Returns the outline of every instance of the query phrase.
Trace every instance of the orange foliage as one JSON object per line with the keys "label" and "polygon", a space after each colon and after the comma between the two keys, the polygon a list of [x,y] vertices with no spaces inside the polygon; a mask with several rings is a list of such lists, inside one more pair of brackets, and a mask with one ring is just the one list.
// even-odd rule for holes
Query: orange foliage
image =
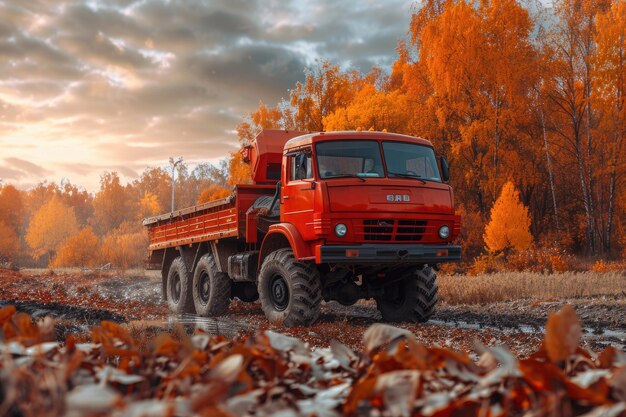
{"label": "orange foliage", "polygon": [[230,187],[234,186],[238,184],[250,184],[252,181],[250,167],[251,166],[243,161],[241,154],[237,152],[233,152],[230,156],[229,167],[228,171],[229,173],[227,182]]}
{"label": "orange foliage", "polygon": [[49,257],[59,246],[64,241],[69,237],[75,235],[78,231],[78,227],[76,218],[73,209],[63,204],[59,197],[54,196],[50,201],[42,206],[34,215],[30,222],[26,236],[26,240],[29,246],[33,249],[33,253],[35,257],[39,258],[47,254]]}
{"label": "orange foliage", "polygon": [[327,61],[321,61],[315,68],[306,70],[305,83],[298,82],[291,92],[290,102],[291,106],[297,108],[294,117],[294,129],[305,131],[322,131],[324,127],[323,118],[329,115],[337,109],[349,105],[354,95],[354,81],[356,77],[352,74],[341,71],[339,65],[334,65]]}
{"label": "orange foliage", "polygon": [[90,227],[86,227],[77,234],[68,238],[66,241],[61,244],[57,250],[56,256],[52,263],[53,267],[70,267],[74,266],[83,267],[87,266],[92,267],[96,265],[99,257],[99,248],[100,240]]}
{"label": "orange foliage", "polygon": [[198,199],[198,204],[200,204],[224,198],[230,195],[232,193],[228,189],[220,186],[216,184],[211,184],[206,188],[202,191]]}
{"label": "orange foliage", "polygon": [[391,132],[404,133],[407,129],[407,110],[408,104],[406,95],[398,91],[389,92],[377,91],[374,85],[367,84],[355,95],[354,99],[347,107],[343,107],[323,118],[325,131],[331,131],[369,129],[380,131],[386,129]]}
{"label": "orange foliage", "polygon": [[237,127],[237,132],[240,140],[243,145],[249,144],[262,129],[277,129],[282,127],[284,114],[277,108],[269,108],[261,101],[257,110],[249,115],[249,120],[242,123]]}
{"label": "orange foliage", "polygon": [[503,186],[499,197],[492,208],[490,220],[485,229],[484,239],[487,247],[490,252],[498,252],[513,249],[517,251],[527,249],[532,245],[532,237],[529,230],[530,226],[530,219],[527,208],[519,201],[519,194],[512,182],[507,182]]}
{"label": "orange foliage", "polygon": [[147,190],[142,197],[139,202],[139,217],[144,218],[154,216],[159,214],[163,212],[163,208],[160,203],[157,195]]}
{"label": "orange foliage", "polygon": [[126,190],[121,184],[118,174],[114,172],[105,172],[101,177],[101,185],[100,190],[96,195],[93,202],[95,219],[97,227],[102,233],[116,228],[128,218],[131,212],[130,201],[130,197]]}
{"label": "orange foliage", "polygon": [[0,263],[12,260],[17,254],[19,250],[19,238],[16,232],[10,227],[5,224],[3,220],[0,220]]}
{"label": "orange foliage", "polygon": [[11,185],[8,185],[0,189],[0,220],[4,223],[6,227],[10,228],[14,234],[18,234],[22,226],[24,215],[24,206],[23,199],[19,191]]}
{"label": "orange foliage", "polygon": [[101,250],[101,263],[110,263],[114,265],[125,269],[142,266],[146,255],[146,250],[148,239],[146,230],[134,223],[130,223],[126,222],[116,229],[107,234],[103,239]]}

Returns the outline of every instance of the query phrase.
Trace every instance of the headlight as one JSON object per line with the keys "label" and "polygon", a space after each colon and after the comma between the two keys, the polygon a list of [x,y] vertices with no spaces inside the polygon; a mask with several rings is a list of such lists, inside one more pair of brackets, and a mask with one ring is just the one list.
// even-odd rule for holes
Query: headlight
{"label": "headlight", "polygon": [[347,231],[347,227],[345,224],[341,223],[340,223],[335,226],[334,230],[337,237],[343,237],[346,235]]}
{"label": "headlight", "polygon": [[450,230],[448,226],[446,225],[442,225],[444,226],[441,226],[438,233],[440,238],[445,239],[447,239],[450,235]]}

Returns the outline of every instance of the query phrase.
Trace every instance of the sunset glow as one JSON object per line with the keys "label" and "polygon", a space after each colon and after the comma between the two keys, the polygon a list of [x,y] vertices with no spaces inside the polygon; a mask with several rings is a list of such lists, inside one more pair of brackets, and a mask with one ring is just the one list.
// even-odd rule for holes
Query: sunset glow
{"label": "sunset glow", "polygon": [[[306,2],[190,1],[181,2],[149,1],[80,1],[35,2],[0,1],[0,72],[0,180],[26,189],[43,180],[59,182],[64,177],[95,192],[103,171],[118,171],[124,181],[134,179],[148,166],[165,166],[170,155],[182,155],[188,163],[217,162],[238,146],[234,128],[262,101],[272,103],[288,95],[288,90],[304,78],[304,68],[321,58],[366,72],[375,64],[388,68],[396,57],[394,49],[398,41],[407,35],[411,1],[319,2],[312,6]],[[348,14],[352,17],[348,23],[341,18]]]}

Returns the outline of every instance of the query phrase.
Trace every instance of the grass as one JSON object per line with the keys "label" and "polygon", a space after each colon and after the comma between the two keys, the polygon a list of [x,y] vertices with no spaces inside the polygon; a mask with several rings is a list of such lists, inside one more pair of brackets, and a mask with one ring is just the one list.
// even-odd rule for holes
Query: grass
{"label": "grass", "polygon": [[442,300],[449,304],[477,304],[524,299],[534,299],[538,300],[602,296],[621,297],[626,298],[626,271],[596,272],[568,272],[549,274],[544,274],[529,272],[503,272],[473,276],[449,276],[443,275],[439,277],[439,293]]}
{"label": "grass", "polygon": [[128,276],[138,276],[152,278],[160,278],[161,274],[160,271],[154,270],[148,270],[140,268],[129,269],[125,270],[113,268],[113,269],[101,271],[97,269],[93,269],[76,267],[60,267],[58,268],[23,268],[19,271],[24,275],[45,275],[52,271],[56,274],[71,274],[94,273],[107,275]]}

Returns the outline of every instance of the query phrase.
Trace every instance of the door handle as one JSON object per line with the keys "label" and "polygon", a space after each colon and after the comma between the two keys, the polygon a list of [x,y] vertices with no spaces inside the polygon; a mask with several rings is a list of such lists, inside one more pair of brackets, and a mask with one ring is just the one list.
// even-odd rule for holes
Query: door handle
{"label": "door handle", "polygon": [[290,197],[288,196],[283,196],[283,199],[287,199]]}

